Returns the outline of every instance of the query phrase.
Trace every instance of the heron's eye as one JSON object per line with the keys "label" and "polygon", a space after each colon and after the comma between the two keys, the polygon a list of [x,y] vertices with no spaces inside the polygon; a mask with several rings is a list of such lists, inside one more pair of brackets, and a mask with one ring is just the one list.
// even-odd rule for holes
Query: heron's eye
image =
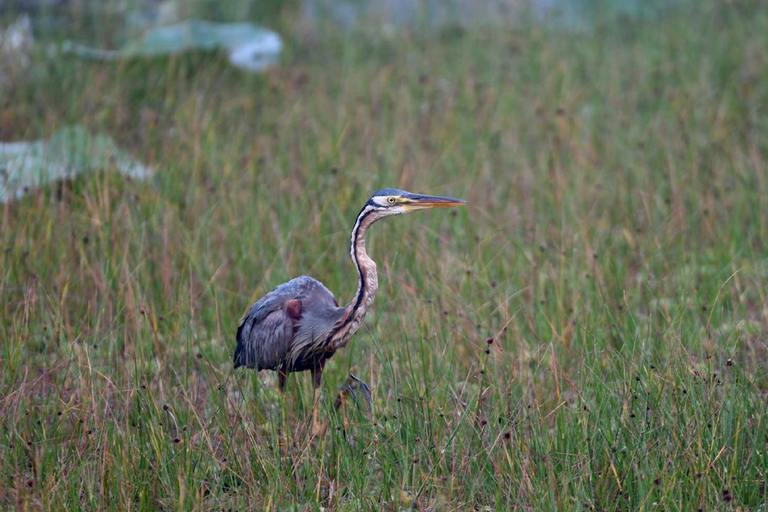
{"label": "heron's eye", "polygon": [[396,202],[396,198],[392,196],[389,196],[387,200],[389,204],[395,204]]}

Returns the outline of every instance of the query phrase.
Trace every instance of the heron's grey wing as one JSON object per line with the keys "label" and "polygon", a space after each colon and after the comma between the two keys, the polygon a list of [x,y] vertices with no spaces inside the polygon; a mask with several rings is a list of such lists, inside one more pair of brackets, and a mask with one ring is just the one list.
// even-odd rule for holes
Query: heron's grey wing
{"label": "heron's grey wing", "polygon": [[277,369],[285,359],[293,337],[295,321],[288,314],[285,308],[281,307],[261,317],[254,315],[248,315],[239,326],[237,333],[237,345],[234,356],[234,368],[244,366],[257,369]]}
{"label": "heron's grey wing", "polygon": [[252,305],[237,330],[237,346],[234,357],[234,367],[244,366],[259,369],[276,369],[284,364],[294,341],[299,322],[303,315],[305,307],[329,304],[335,304],[335,298],[320,282],[307,276],[301,276],[279,286]]}

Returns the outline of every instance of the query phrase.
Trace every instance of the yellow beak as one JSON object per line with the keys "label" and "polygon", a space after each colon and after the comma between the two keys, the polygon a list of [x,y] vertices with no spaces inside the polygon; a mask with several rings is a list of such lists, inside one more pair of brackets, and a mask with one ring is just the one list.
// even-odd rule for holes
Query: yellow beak
{"label": "yellow beak", "polygon": [[416,194],[410,194],[402,199],[402,205],[414,210],[432,208],[442,208],[462,206],[466,204],[465,200],[441,196],[435,196]]}

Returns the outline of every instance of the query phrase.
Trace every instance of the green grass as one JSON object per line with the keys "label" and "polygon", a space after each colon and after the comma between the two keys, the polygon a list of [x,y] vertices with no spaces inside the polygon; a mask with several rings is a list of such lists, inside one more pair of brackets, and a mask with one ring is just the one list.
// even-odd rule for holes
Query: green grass
{"label": "green grass", "polygon": [[[132,154],[158,169],[150,183],[128,182],[111,172],[38,191],[0,211],[0,507],[13,509],[270,510],[469,510],[766,510],[768,474],[768,297],[768,12],[757,2],[709,2],[659,21],[605,25],[591,35],[548,31],[541,27],[444,29],[423,34],[401,31],[394,38],[369,30],[315,38],[284,13],[280,25],[289,42],[281,65],[258,77],[232,70],[220,54],[110,64],[36,59],[30,73],[0,98],[0,137],[5,140],[43,137],[69,122],[107,133]],[[369,249],[379,264],[380,290],[364,328],[326,367],[322,413],[332,424],[324,440],[307,442],[311,389],[308,374],[292,374],[285,397],[280,397],[273,373],[231,370],[237,320],[253,300],[294,275],[309,274],[321,280],[345,303],[357,287],[347,245],[352,221],[368,195],[384,185],[467,198],[468,208],[387,219],[370,230]],[[352,426],[345,437],[331,402],[350,368],[371,384],[374,394],[373,417],[351,410]]]}

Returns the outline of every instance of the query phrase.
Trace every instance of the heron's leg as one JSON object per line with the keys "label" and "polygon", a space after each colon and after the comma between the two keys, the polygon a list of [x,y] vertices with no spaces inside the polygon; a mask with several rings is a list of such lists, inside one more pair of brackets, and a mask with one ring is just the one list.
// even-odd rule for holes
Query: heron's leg
{"label": "heron's leg", "polygon": [[349,418],[347,412],[347,405],[351,399],[360,408],[361,402],[358,393],[362,394],[363,401],[362,402],[363,409],[370,415],[371,412],[372,398],[370,387],[363,381],[350,372],[345,383],[340,389],[334,404],[334,409],[338,411],[341,407],[343,422],[343,426],[345,435],[349,428]]}
{"label": "heron's leg", "polygon": [[349,429],[349,423],[347,415],[347,393],[343,391],[340,396],[342,412],[343,429],[345,436]]}
{"label": "heron's leg", "polygon": [[313,390],[314,394],[313,399],[313,413],[312,436],[316,437],[324,434],[327,427],[327,423],[321,423],[319,417],[319,405],[321,393],[322,374],[324,363],[320,363],[311,369],[312,374]]}
{"label": "heron's leg", "polygon": [[334,408],[337,412],[340,408],[342,412],[343,430],[345,437],[349,427],[349,424],[346,407],[348,394],[351,392],[354,397],[354,392],[350,385],[350,379],[348,376],[347,382],[341,387],[334,403]]}
{"label": "heron's leg", "polygon": [[277,369],[278,377],[278,386],[283,402],[281,409],[281,422],[278,433],[278,441],[281,451],[284,456],[288,455],[287,422],[287,417],[285,405],[286,401],[285,393],[286,379],[286,373],[281,369]]}

